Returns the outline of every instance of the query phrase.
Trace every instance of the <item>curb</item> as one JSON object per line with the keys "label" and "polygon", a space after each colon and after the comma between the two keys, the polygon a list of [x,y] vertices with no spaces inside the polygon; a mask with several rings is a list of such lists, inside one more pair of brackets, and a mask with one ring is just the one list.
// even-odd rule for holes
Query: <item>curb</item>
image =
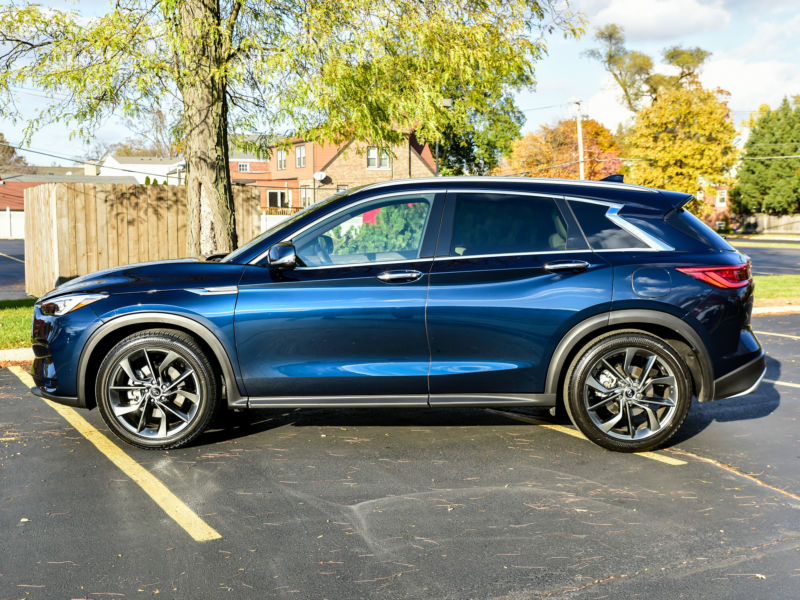
{"label": "curb", "polygon": [[752,315],[757,316],[762,315],[785,314],[795,314],[800,313],[800,305],[785,305],[781,306],[773,306],[753,308]]}
{"label": "curb", "polygon": [[5,362],[32,362],[34,359],[34,354],[32,348],[17,348],[15,349],[8,349],[0,350],[0,361]]}

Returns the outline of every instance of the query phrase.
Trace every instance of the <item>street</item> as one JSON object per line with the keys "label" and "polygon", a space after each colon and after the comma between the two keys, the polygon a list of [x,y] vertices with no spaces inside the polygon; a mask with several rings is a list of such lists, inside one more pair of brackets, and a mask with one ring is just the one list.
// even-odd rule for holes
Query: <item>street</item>
{"label": "street", "polygon": [[24,240],[0,240],[0,300],[19,299],[26,297],[24,283]]}
{"label": "street", "polygon": [[[0,370],[0,396],[4,405],[0,427],[0,513],[6,549],[0,557],[0,598],[89,598],[161,596],[171,598],[547,598],[795,598],[800,570],[800,439],[796,425],[800,414],[800,315],[754,317],[754,326],[770,357],[766,381],[749,396],[694,406],[684,427],[666,449],[647,455],[616,455],[575,437],[576,431],[535,410],[440,409],[272,410],[228,415],[228,428],[207,433],[189,448],[164,452],[139,451],[116,440],[95,411],[79,413],[168,489],[176,501],[150,494],[110,460],[89,432],[79,433],[7,369]],[[182,502],[220,538],[195,542],[193,526],[170,516],[174,501]]]}

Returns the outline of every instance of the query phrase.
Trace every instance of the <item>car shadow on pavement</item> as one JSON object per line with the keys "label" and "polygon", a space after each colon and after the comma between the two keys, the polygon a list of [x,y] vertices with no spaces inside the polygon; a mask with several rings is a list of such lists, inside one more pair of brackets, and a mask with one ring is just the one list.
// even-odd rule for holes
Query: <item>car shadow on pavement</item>
{"label": "car shadow on pavement", "polygon": [[[262,408],[239,412],[228,412],[219,416],[209,430],[198,438],[195,443],[201,445],[240,438],[288,425],[300,427],[475,427],[491,425],[512,426],[531,426],[495,413],[488,412],[480,408],[430,407],[399,408],[395,407],[372,407],[368,408],[314,408],[278,409]],[[539,409],[542,418],[550,420],[546,412]]]}
{"label": "car shadow on pavement", "polygon": [[[724,422],[759,419],[768,415],[777,409],[780,404],[780,391],[772,384],[763,381],[754,392],[743,396],[702,403],[694,399],[688,416],[682,427],[669,441],[666,446],[673,446],[686,441],[700,433],[715,421]],[[781,372],[781,362],[768,356],[766,357],[767,369],[766,379],[779,380]]]}

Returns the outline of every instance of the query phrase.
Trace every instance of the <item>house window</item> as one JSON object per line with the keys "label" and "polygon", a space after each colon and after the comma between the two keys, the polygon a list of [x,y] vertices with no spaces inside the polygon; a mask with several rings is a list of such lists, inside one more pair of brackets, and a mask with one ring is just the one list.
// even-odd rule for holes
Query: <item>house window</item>
{"label": "house window", "polygon": [[300,187],[300,200],[301,206],[305,207],[311,205],[313,202],[313,192],[312,188],[307,186]]}
{"label": "house window", "polygon": [[376,147],[368,147],[367,152],[367,168],[380,169],[389,169],[390,163],[389,154],[387,150],[380,150]]}
{"label": "house window", "polygon": [[286,150],[277,150],[276,154],[277,162],[277,169],[282,170],[286,169],[287,155]]}
{"label": "house window", "polygon": [[295,148],[296,158],[296,167],[301,168],[306,166],[306,149],[305,145],[300,145]]}
{"label": "house window", "polygon": [[268,193],[268,207],[289,207],[289,199],[285,190],[269,190]]}
{"label": "house window", "polygon": [[240,163],[242,162],[238,163],[238,172],[240,172],[244,173],[249,172],[249,163]]}
{"label": "house window", "polygon": [[721,208],[727,207],[727,189],[723,190],[717,190],[716,197],[716,207]]}

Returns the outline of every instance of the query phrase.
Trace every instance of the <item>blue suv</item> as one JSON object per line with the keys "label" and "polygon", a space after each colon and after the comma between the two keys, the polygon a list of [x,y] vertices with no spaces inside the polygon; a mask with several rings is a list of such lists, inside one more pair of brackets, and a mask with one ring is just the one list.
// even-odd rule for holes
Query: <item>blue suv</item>
{"label": "blue suv", "polygon": [[458,177],[394,181],[348,190],[308,207],[225,257],[207,260],[184,259],[125,266],[77,278],[51,291],[34,305],[33,335],[35,394],[82,409],[97,406],[110,429],[129,443],[146,448],[175,448],[196,439],[220,409],[322,407],[539,406],[565,410],[576,427],[600,446],[617,451],[642,451],[662,445],[685,421],[693,396],[702,402],[748,393],[757,386],[765,371],[765,355],[750,326],[753,290],[749,261],[685,209],[690,195],[617,183],[519,178]]}

